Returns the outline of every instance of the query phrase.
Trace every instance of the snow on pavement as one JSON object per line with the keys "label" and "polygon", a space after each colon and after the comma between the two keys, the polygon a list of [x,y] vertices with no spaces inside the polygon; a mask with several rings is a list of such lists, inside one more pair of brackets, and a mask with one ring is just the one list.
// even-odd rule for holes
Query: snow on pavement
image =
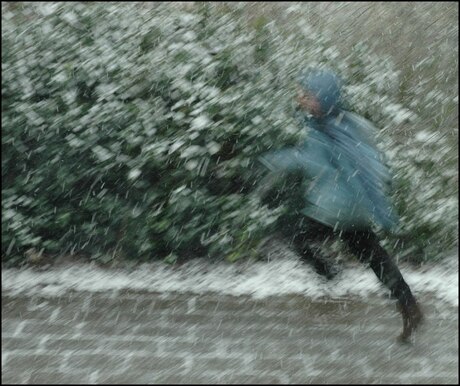
{"label": "snow on pavement", "polygon": [[[92,264],[71,265],[39,271],[30,268],[22,269],[2,269],[2,292],[13,294],[37,294],[45,296],[61,296],[67,291],[85,291],[98,292],[127,290],[157,292],[189,292],[199,294],[212,292],[228,295],[251,295],[256,298],[290,294],[298,294],[313,298],[329,297],[336,298],[357,296],[363,297],[388,293],[371,270],[361,265],[347,262],[338,276],[329,282],[319,275],[309,266],[292,257],[274,260],[233,264],[223,262],[213,263],[203,259],[191,261],[179,267],[168,266],[161,262],[143,264],[132,270],[100,268]],[[400,266],[401,272],[416,296],[425,293],[458,307],[458,255],[453,255],[438,265],[427,265],[417,269],[404,264]]]}

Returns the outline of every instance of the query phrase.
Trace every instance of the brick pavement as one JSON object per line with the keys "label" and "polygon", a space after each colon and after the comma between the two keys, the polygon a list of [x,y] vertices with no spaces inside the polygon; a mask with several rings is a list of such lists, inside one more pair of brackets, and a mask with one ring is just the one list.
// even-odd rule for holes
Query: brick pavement
{"label": "brick pavement", "polygon": [[266,298],[262,300],[224,295],[168,294],[132,292],[95,293],[73,292],[60,297],[11,295],[2,293],[2,383],[52,384],[87,383],[107,384],[158,383],[242,383],[416,383],[433,384],[458,383],[458,308],[437,302],[426,297],[421,299],[428,320],[412,344],[400,345],[395,338],[401,329],[401,321],[395,307],[385,298],[312,300],[298,295]]}

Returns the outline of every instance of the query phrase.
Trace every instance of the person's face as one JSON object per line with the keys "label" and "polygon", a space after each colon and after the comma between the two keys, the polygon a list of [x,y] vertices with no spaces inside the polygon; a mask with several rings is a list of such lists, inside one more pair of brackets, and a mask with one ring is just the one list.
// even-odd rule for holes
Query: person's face
{"label": "person's face", "polygon": [[321,108],[320,104],[317,98],[313,95],[304,90],[300,86],[297,89],[297,101],[303,110],[306,111],[316,117],[320,117],[322,115]]}

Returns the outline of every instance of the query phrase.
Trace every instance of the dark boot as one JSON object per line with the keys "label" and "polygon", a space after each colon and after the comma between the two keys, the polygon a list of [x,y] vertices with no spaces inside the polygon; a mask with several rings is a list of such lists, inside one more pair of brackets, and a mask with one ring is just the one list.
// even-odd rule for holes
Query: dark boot
{"label": "dark boot", "polygon": [[317,273],[323,276],[329,280],[333,279],[340,271],[340,269],[334,259],[328,258],[322,255],[320,250],[315,247],[311,247],[303,244],[302,248],[298,248],[298,252],[300,253],[301,261],[310,265],[314,268]]}
{"label": "dark boot", "polygon": [[333,262],[329,259],[318,257],[317,256],[314,260],[313,264],[315,269],[317,273],[325,277],[329,280],[333,279],[339,272],[340,270],[338,266]]}
{"label": "dark boot", "polygon": [[321,249],[315,244],[319,243],[326,244],[329,239],[333,239],[335,236],[333,229],[320,223],[308,218],[301,214],[297,214],[289,218],[285,217],[284,223],[282,225],[282,233],[285,238],[288,245],[293,246],[300,257],[301,261],[310,265],[314,268],[317,273],[329,279],[334,278],[340,272],[341,268],[333,258],[323,256]]}
{"label": "dark boot", "polygon": [[400,340],[404,342],[408,340],[412,334],[423,321],[424,317],[417,303],[414,302],[406,305],[402,305],[398,303],[400,311],[402,315],[403,323],[403,331],[400,336]]}

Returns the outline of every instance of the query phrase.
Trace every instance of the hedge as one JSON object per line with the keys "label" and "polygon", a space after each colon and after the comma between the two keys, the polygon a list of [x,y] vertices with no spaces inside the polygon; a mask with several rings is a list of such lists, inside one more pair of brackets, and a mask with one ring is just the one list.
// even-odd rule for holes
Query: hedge
{"label": "hedge", "polygon": [[[420,261],[435,257],[456,243],[456,217],[452,214],[458,202],[453,198],[451,147],[441,139],[426,140],[438,132],[423,126],[423,120],[399,99],[399,74],[389,58],[383,60],[363,44],[357,44],[349,55],[341,55],[330,37],[310,29],[299,16],[289,29],[263,16],[249,22],[244,16],[244,4],[227,9],[206,3],[184,9],[166,3],[147,6],[137,3],[29,3],[2,5],[2,260],[11,264],[21,263],[30,248],[53,256],[78,253],[104,263],[120,258],[144,261],[160,258],[168,261],[199,256],[233,260],[253,254],[286,208],[263,206],[255,192],[258,174],[256,157],[267,150],[297,143],[306,136],[293,120],[295,77],[302,68],[312,65],[328,65],[348,80],[345,90],[351,108],[369,118],[381,128],[381,147],[387,151],[395,177],[394,197],[404,223],[399,234],[387,236],[386,242],[398,255]],[[390,128],[402,122],[416,128],[413,141],[396,144]],[[446,154],[447,166],[439,172],[436,159]],[[427,151],[418,152],[421,142]]]}

